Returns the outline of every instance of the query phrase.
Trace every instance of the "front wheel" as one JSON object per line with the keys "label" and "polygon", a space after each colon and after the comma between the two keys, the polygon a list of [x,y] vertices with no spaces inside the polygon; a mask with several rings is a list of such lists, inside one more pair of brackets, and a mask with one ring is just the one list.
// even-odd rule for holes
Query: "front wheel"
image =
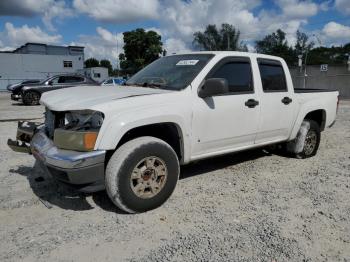
{"label": "front wheel", "polygon": [[144,212],[158,207],[164,203],[170,196],[175,189],[178,179],[180,170],[177,155],[170,145],[162,140],[152,137],[140,137],[123,144],[120,148],[116,150],[107,164],[105,181],[107,193],[114,204],[123,210],[129,213],[135,213]]}
{"label": "front wheel", "polygon": [[34,91],[28,91],[23,94],[23,103],[26,105],[38,105],[39,103],[40,98],[40,94]]}

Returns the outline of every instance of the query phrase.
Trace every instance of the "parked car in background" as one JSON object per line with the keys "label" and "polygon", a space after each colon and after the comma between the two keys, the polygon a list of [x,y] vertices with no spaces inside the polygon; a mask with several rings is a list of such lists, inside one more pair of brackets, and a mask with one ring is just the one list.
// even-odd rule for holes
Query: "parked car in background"
{"label": "parked car in background", "polygon": [[101,83],[102,86],[118,86],[125,85],[123,84],[127,81],[125,79],[121,78],[110,78],[106,80]]}
{"label": "parked car in background", "polygon": [[21,100],[26,105],[35,105],[39,104],[40,96],[45,92],[63,88],[66,88],[79,85],[98,85],[98,83],[91,79],[85,76],[78,74],[64,74],[62,75],[56,75],[49,78],[43,81],[34,83],[24,83],[13,88],[10,90],[9,88],[7,89],[12,92],[11,99],[16,101]]}
{"label": "parked car in background", "polygon": [[18,82],[19,83],[10,84],[7,86],[7,90],[12,92],[15,89],[19,87],[24,85],[37,84],[41,82],[43,80],[35,79],[29,79],[31,80],[26,80]]}

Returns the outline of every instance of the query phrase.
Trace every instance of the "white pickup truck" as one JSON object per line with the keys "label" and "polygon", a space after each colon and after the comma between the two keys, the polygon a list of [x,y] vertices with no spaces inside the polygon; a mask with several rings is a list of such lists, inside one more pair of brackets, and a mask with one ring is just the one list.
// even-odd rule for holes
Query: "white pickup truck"
{"label": "white pickup truck", "polygon": [[89,192],[106,189],[110,198],[118,207],[127,212],[136,213],[154,209],[166,201],[172,193],[177,183],[180,171],[180,166],[193,161],[228,153],[274,144],[283,144],[290,154],[300,158],[306,158],[315,155],[320,142],[320,132],[334,124],[337,110],[338,92],[325,90],[293,89],[292,79],[285,61],[281,58],[253,53],[233,52],[196,52],[163,57],[157,60],[136,74],[122,87],[90,86],[78,87],[44,93],[40,103],[46,107],[45,123],[41,125],[26,122],[18,124],[17,141],[8,140],[9,147],[17,151],[29,151],[46,169],[57,180],[77,186],[79,190]]}

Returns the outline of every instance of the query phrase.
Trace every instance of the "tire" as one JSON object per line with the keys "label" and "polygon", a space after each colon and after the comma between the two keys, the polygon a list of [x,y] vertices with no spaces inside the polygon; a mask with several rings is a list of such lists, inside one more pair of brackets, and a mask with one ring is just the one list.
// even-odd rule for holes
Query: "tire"
{"label": "tire", "polygon": [[39,103],[40,98],[40,94],[38,92],[32,91],[28,91],[23,94],[23,101],[24,105],[38,105]]}
{"label": "tire", "polygon": [[[164,141],[154,137],[140,137],[125,143],[118,149],[114,153],[107,164],[105,181],[107,194],[115,205],[127,213],[139,213],[154,209],[160,206],[170,197],[176,186],[179,176],[180,171],[179,162],[176,154],[172,147]],[[147,183],[151,183],[150,187]]]}
{"label": "tire", "polygon": [[315,155],[316,155],[317,151],[319,147],[321,137],[321,133],[320,128],[317,122],[310,120],[307,119],[303,121],[309,122],[310,126],[310,127],[306,135],[303,148],[301,152],[300,153],[296,153],[295,156],[296,158],[303,159],[311,157]]}

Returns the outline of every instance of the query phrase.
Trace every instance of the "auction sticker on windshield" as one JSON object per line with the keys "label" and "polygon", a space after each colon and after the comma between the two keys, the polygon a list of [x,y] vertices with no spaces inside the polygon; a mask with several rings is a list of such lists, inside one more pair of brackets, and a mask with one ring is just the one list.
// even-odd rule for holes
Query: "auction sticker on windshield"
{"label": "auction sticker on windshield", "polygon": [[184,66],[189,66],[196,65],[197,64],[199,60],[181,60],[175,65],[179,66],[186,65]]}

